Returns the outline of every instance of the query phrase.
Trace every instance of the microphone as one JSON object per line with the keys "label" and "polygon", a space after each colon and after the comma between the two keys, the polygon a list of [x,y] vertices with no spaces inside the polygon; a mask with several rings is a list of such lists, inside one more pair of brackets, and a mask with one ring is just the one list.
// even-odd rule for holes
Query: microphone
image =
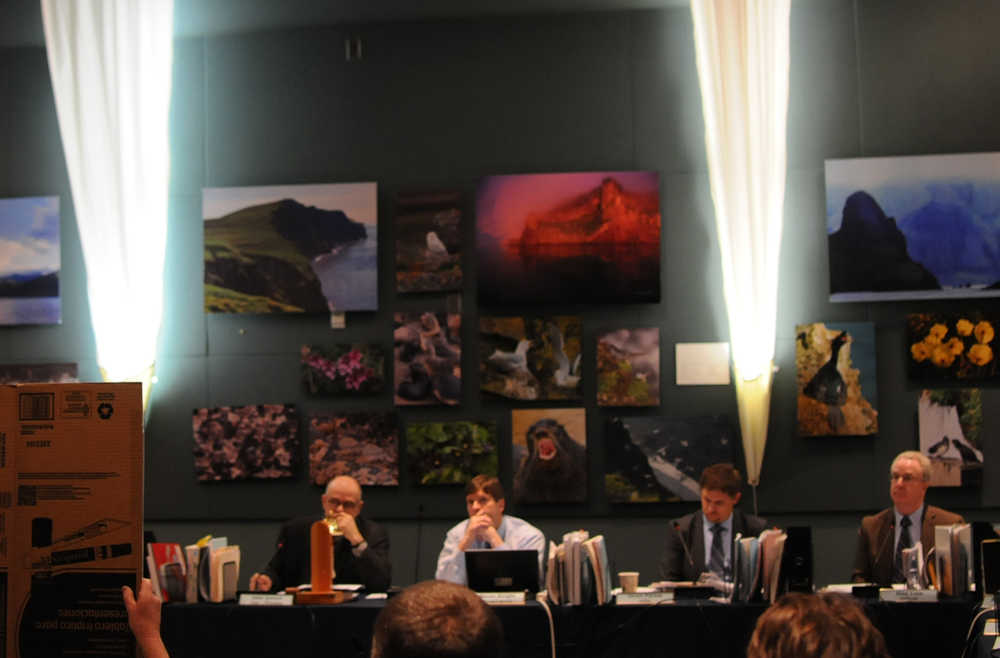
{"label": "microphone", "polygon": [[681,531],[679,522],[675,521],[673,523],[673,528],[676,532],[688,561],[693,569],[696,569],[695,563],[683,534]]}

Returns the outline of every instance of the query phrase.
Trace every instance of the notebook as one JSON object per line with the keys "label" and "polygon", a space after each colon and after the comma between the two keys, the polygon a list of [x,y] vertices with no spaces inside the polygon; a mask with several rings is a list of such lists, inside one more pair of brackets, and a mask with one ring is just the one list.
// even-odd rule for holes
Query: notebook
{"label": "notebook", "polygon": [[470,549],[465,551],[466,569],[469,589],[479,592],[510,591],[524,591],[537,592],[539,588],[538,550],[508,550]]}

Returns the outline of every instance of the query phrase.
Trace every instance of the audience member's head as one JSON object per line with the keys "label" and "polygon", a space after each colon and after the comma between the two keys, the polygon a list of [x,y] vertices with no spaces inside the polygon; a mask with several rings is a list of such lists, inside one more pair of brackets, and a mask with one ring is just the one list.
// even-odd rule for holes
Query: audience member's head
{"label": "audience member's head", "polygon": [[871,623],[858,603],[850,596],[827,593],[818,594],[788,593],[783,596],[759,618],[747,651],[747,658],[890,658],[882,635]]}
{"label": "audience member's head", "polygon": [[372,658],[496,658],[501,655],[503,634],[499,619],[479,596],[466,587],[442,581],[424,581],[411,586],[389,600],[376,619],[372,643]]}

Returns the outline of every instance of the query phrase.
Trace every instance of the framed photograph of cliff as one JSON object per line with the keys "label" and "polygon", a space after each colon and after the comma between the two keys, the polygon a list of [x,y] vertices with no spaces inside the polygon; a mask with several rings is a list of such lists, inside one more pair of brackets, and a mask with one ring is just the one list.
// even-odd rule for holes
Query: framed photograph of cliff
{"label": "framed photograph of cliff", "polygon": [[204,247],[204,304],[207,313],[320,313],[377,310],[377,199],[375,183],[332,184],[217,188],[203,189]]}
{"label": "framed photograph of cliff", "polygon": [[580,316],[481,316],[479,348],[480,386],[483,393],[519,400],[582,400],[582,322]]}
{"label": "framed photograph of cliff", "polygon": [[638,329],[621,329],[601,334],[597,343],[597,402],[599,406],[660,406],[660,357],[658,328],[642,328]]}
{"label": "framed photograph of cliff", "polygon": [[193,414],[194,446],[194,467],[196,479],[200,481],[291,478],[299,462],[299,416],[295,405],[261,404],[245,406],[232,406],[194,409]]}
{"label": "framed photograph of cliff", "polygon": [[932,469],[931,486],[954,487],[978,487],[982,485],[984,464],[983,441],[983,414],[981,393],[979,389],[946,389],[942,390],[922,390],[918,404],[919,450],[930,458]]}
{"label": "framed photograph of cliff", "polygon": [[560,408],[556,409],[518,409],[512,411],[512,458],[514,474],[513,499],[515,503],[568,503],[585,502],[587,497],[586,420],[584,408]]}
{"label": "framed photograph of cliff", "polygon": [[456,191],[424,191],[398,194],[397,199],[395,232],[396,240],[396,290],[399,294],[461,290],[463,278],[461,259],[461,212],[462,194]]}
{"label": "framed photograph of cliff", "polygon": [[42,364],[35,363],[31,364],[0,364],[0,385],[23,383],[69,383],[78,382],[78,365],[74,363],[54,363]]}
{"label": "framed photograph of cliff", "polygon": [[478,188],[476,202],[476,238],[478,297],[482,305],[498,305],[525,303],[631,303],[660,301],[660,225],[659,181],[657,172],[594,172],[495,176],[483,178]]}
{"label": "framed photograph of cliff", "polygon": [[385,353],[381,345],[374,344],[339,344],[327,347],[303,345],[301,349],[302,379],[306,390],[313,395],[370,395],[383,392],[385,379]]}
{"label": "framed photograph of cliff", "polygon": [[464,420],[441,422],[411,422],[406,425],[406,439],[409,467],[413,483],[420,486],[441,485],[464,485],[477,474],[498,475],[497,436],[496,423]]}
{"label": "framed photograph of cliff", "polygon": [[40,325],[61,323],[60,273],[61,267],[60,232],[60,201],[58,196],[0,199],[0,325]]}
{"label": "framed photograph of cliff", "polygon": [[461,403],[462,389],[461,348],[461,314],[428,311],[398,313],[394,314],[394,363],[395,391],[394,400],[396,405],[457,405]]}
{"label": "framed photograph of cliff", "polygon": [[826,220],[830,269],[830,300],[835,302],[1000,296],[1000,225],[996,220],[1000,205],[1000,153],[842,159],[825,161],[826,197]]}
{"label": "framed photograph of cliff", "polygon": [[969,382],[991,383],[1000,380],[1000,371],[997,364],[997,345],[996,327],[1000,326],[1000,314],[977,311],[970,311],[965,313],[928,313],[908,314],[906,322],[906,343],[908,351],[908,377],[913,380],[946,383]]}
{"label": "framed photograph of cliff", "polygon": [[610,503],[643,503],[695,501],[700,499],[699,479],[704,468],[714,463],[735,462],[738,435],[725,415],[684,418],[670,418],[655,416],[612,417],[607,420],[605,440],[605,490]]}
{"label": "framed photograph of cliff", "polygon": [[362,486],[395,486],[399,484],[399,424],[397,414],[393,412],[354,412],[334,415],[318,414],[309,416],[309,478],[313,484],[323,487],[334,477],[345,474],[354,477]]}
{"label": "framed photograph of cliff", "polygon": [[796,325],[797,414],[798,432],[800,436],[867,436],[878,434],[875,331],[873,323],[812,323]]}

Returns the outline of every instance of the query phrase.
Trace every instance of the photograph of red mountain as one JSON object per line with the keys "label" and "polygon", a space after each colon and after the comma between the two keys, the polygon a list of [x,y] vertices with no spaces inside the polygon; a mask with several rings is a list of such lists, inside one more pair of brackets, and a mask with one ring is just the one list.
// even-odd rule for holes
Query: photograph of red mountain
{"label": "photograph of red mountain", "polygon": [[584,173],[534,174],[485,177],[479,185],[476,202],[476,241],[479,302],[486,305],[558,302],[623,303],[659,302],[660,298],[660,226],[659,181],[657,172],[590,172]]}

